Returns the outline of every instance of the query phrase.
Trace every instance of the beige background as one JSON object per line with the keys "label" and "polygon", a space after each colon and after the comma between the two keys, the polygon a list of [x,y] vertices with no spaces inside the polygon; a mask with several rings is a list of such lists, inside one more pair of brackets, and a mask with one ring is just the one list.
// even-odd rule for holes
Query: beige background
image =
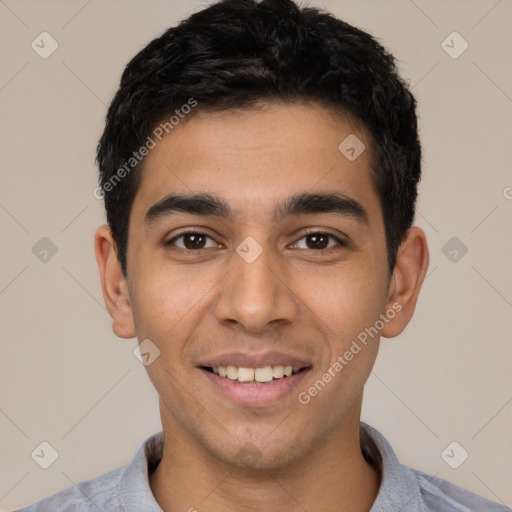
{"label": "beige background", "polygon": [[[0,207],[1,241],[0,308],[1,312],[0,405],[1,458],[0,469],[0,508],[10,511],[82,480],[91,478],[128,463],[139,443],[160,428],[156,394],[133,352],[135,340],[121,341],[111,333],[109,318],[103,304],[93,249],[93,231],[103,220],[102,204],[92,196],[97,181],[94,154],[106,111],[127,61],[154,37],[204,3],[196,1],[28,1],[0,0],[1,75],[0,102],[2,125]],[[368,383],[363,419],[386,434],[404,464],[432,473],[500,502],[512,505],[512,380],[511,376],[512,278],[512,129],[512,0],[425,0],[363,1],[333,0],[320,3],[339,16],[377,36],[395,54],[418,99],[424,154],[424,170],[417,222],[428,234],[432,262],[413,322],[399,339],[384,341],[376,368]],[[44,471],[31,459],[31,452],[45,440],[60,454],[54,464]],[[48,59],[42,59],[30,46],[42,31],[48,31],[60,46]],[[452,31],[458,31],[470,46],[457,60],[449,56],[440,45]],[[440,454],[454,440],[470,454],[458,470],[449,467]],[[31,250],[42,237],[50,238],[58,252],[44,264]],[[456,236],[469,250],[454,263],[443,252],[444,245]],[[447,41],[457,51],[462,41]]]}

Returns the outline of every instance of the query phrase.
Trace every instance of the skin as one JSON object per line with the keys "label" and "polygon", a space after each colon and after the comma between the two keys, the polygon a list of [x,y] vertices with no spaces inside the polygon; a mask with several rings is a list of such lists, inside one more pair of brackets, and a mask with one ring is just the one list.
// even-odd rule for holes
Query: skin
{"label": "skin", "polygon": [[[142,182],[131,210],[126,277],[122,273],[109,227],[101,226],[96,233],[95,245],[105,302],[113,320],[113,331],[122,338],[150,339],[160,348],[160,356],[145,369],[159,394],[165,446],[162,462],[150,477],[151,490],[164,511],[204,510],[213,511],[369,511],[380,486],[380,473],[366,462],[359,448],[359,426],[363,389],[377,355],[380,336],[375,337],[306,406],[297,401],[297,394],[313,385],[364,330],[395,304],[402,308],[384,327],[379,335],[392,338],[402,332],[411,318],[428,265],[428,252],[424,231],[413,226],[400,247],[392,277],[388,273],[385,233],[380,203],[372,181],[370,141],[364,129],[342,116],[313,103],[293,104],[270,103],[257,110],[230,110],[220,113],[198,112],[175,128],[147,155]],[[276,350],[308,358],[312,366],[297,390],[277,403],[259,407],[239,407],[219,394],[197,367],[198,360],[235,350],[250,353]],[[305,214],[287,217],[276,223],[270,218],[276,205],[292,194],[339,192],[363,205],[368,222],[335,213]],[[144,220],[147,210],[170,193],[189,194],[202,192],[222,197],[236,214],[230,219],[180,213],[159,218],[149,226]],[[337,148],[349,134],[356,134],[367,149],[352,163]],[[248,235],[256,239],[264,252],[250,265],[235,250]],[[342,246],[333,239],[318,248],[307,235],[307,229],[335,236],[348,243]],[[174,238],[186,231],[206,233],[202,249],[191,251],[190,239]],[[257,456],[248,461],[240,456],[248,446]]]}

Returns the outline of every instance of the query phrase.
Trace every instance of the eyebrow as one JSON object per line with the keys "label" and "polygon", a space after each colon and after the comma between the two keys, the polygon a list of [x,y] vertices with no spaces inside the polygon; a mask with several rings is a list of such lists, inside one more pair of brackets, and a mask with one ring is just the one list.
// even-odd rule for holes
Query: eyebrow
{"label": "eyebrow", "polygon": [[[346,217],[350,217],[362,223],[368,224],[369,220],[367,212],[359,202],[340,193],[320,193],[316,194],[302,193],[291,196],[277,205],[271,216],[272,220],[277,223],[287,217],[308,214],[334,213]],[[152,206],[145,215],[144,222],[148,227],[163,218],[181,212],[193,215],[218,217],[228,220],[233,219],[235,216],[229,204],[219,197],[205,193],[190,195],[178,195],[172,194],[165,197]]]}

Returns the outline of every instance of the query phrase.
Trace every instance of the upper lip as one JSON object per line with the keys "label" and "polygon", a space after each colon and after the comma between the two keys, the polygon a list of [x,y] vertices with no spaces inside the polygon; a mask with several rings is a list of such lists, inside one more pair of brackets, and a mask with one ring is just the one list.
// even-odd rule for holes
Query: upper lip
{"label": "upper lip", "polygon": [[215,367],[233,365],[238,367],[251,368],[258,368],[268,366],[275,366],[279,365],[286,366],[291,366],[295,369],[301,369],[312,365],[310,361],[304,358],[279,352],[271,352],[251,354],[236,352],[226,353],[202,359],[197,366],[204,367]]}

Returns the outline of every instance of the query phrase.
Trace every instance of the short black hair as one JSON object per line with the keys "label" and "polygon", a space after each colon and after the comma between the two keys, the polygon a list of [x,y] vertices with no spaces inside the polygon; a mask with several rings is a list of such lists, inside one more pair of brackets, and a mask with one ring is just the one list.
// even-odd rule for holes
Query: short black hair
{"label": "short black hair", "polygon": [[97,148],[101,195],[104,199],[107,218],[116,245],[117,255],[125,275],[130,211],[141,180],[144,158],[155,128],[160,122],[168,133],[174,126],[173,119],[202,110],[248,108],[260,102],[277,100],[286,102],[315,101],[324,106],[341,110],[362,123],[371,138],[372,174],[381,204],[385,226],[389,271],[394,269],[398,248],[414,219],[417,188],[421,173],[421,149],[417,128],[416,101],[404,80],[399,76],[394,57],[372,36],[320,9],[299,6],[291,0],[222,0],[194,14],[152,41],[130,61],[123,72],[119,88],[108,110],[105,128]]}

